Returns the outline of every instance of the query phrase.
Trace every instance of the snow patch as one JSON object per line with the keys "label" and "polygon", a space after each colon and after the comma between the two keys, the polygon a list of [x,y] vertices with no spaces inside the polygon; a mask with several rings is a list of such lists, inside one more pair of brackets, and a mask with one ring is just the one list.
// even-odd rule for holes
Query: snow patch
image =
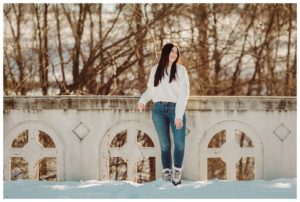
{"label": "snow patch", "polygon": [[259,180],[245,181],[212,180],[198,181],[191,181],[183,180],[181,185],[175,186],[170,182],[165,182],[161,179],[152,182],[141,184],[129,181],[100,181],[96,180],[82,181],[68,181],[56,182],[44,181],[26,180],[4,181],[3,197],[6,198],[87,198],[149,198],[176,198],[180,199],[187,198],[225,198],[229,199],[236,198],[292,198],[296,199],[297,195],[297,179],[292,179]]}

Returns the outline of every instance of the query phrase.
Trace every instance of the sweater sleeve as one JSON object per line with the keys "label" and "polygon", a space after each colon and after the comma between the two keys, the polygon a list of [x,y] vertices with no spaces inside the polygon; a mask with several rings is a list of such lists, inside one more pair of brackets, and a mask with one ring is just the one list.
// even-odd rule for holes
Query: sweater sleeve
{"label": "sweater sleeve", "polygon": [[156,67],[157,66],[153,66],[150,72],[149,79],[148,78],[147,88],[145,92],[143,93],[138,102],[141,103],[143,103],[145,106],[152,98],[152,94],[154,86],[154,78]]}
{"label": "sweater sleeve", "polygon": [[183,119],[183,117],[187,102],[190,92],[190,87],[188,75],[186,69],[183,67],[179,69],[181,69],[180,76],[178,77],[179,81],[179,90],[176,107],[175,112],[175,119]]}

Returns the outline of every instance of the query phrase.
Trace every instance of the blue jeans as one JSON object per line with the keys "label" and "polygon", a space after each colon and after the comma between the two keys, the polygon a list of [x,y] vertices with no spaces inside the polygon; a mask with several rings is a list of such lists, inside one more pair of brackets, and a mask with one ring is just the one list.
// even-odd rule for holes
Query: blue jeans
{"label": "blue jeans", "polygon": [[184,158],[185,141],[186,121],[186,117],[184,113],[183,120],[183,127],[180,129],[176,129],[175,123],[175,111],[176,103],[164,102],[155,102],[152,111],[152,118],[156,131],[158,135],[161,149],[161,156],[163,168],[172,168],[171,146],[170,133],[170,125],[173,133],[174,142],[175,146],[174,151],[174,166],[178,168],[182,168],[183,156]]}

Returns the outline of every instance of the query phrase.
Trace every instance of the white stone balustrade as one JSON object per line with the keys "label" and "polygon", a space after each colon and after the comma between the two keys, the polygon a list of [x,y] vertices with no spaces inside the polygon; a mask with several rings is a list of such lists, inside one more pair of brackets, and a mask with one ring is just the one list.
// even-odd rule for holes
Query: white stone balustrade
{"label": "white stone balustrade", "polygon": [[[21,97],[4,97],[4,163],[4,180],[12,180],[12,158],[21,157],[28,165],[28,179],[38,179],[40,162],[44,157],[51,157],[56,159],[56,180],[88,180],[92,179],[105,180],[110,179],[110,158],[121,157],[126,164],[127,172],[127,180],[138,181],[138,162],[149,157],[154,157],[155,178],[160,178],[162,168],[161,164],[159,142],[152,122],[150,110],[151,104],[147,105],[147,109],[143,113],[137,110],[138,97],[120,96],[67,96]],[[296,97],[244,97],[204,96],[202,97],[190,97],[187,108],[187,131],[183,175],[183,179],[194,180],[204,180],[214,175],[219,176],[218,172],[224,172],[225,179],[237,180],[237,174],[238,162],[244,161],[249,165],[253,165],[253,179],[296,178]],[[146,147],[137,142],[137,136],[140,131],[152,140],[154,146]],[[118,147],[111,146],[112,139],[123,131],[126,136],[126,140],[122,146]],[[48,135],[55,145],[53,148],[45,148],[39,141],[41,133]],[[27,130],[26,143],[19,142],[17,146],[13,146],[14,140]],[[210,143],[217,138],[223,138],[223,144],[216,147],[209,147]],[[208,169],[214,169],[209,162],[219,162],[224,168],[212,172]],[[244,143],[239,142],[242,135]]]}

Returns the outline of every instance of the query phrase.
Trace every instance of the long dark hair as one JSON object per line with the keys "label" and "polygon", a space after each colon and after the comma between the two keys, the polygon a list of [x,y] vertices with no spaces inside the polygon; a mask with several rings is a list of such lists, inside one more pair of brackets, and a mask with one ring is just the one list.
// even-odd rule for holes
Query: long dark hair
{"label": "long dark hair", "polygon": [[174,80],[176,80],[176,64],[179,59],[180,55],[178,47],[171,43],[166,43],[168,44],[165,44],[162,50],[161,55],[157,69],[155,74],[154,81],[154,86],[157,87],[161,80],[164,76],[165,72],[165,67],[167,67],[169,63],[169,56],[171,51],[173,47],[176,47],[177,49],[177,57],[175,61],[173,63],[171,67],[170,77],[169,82],[170,83]]}

